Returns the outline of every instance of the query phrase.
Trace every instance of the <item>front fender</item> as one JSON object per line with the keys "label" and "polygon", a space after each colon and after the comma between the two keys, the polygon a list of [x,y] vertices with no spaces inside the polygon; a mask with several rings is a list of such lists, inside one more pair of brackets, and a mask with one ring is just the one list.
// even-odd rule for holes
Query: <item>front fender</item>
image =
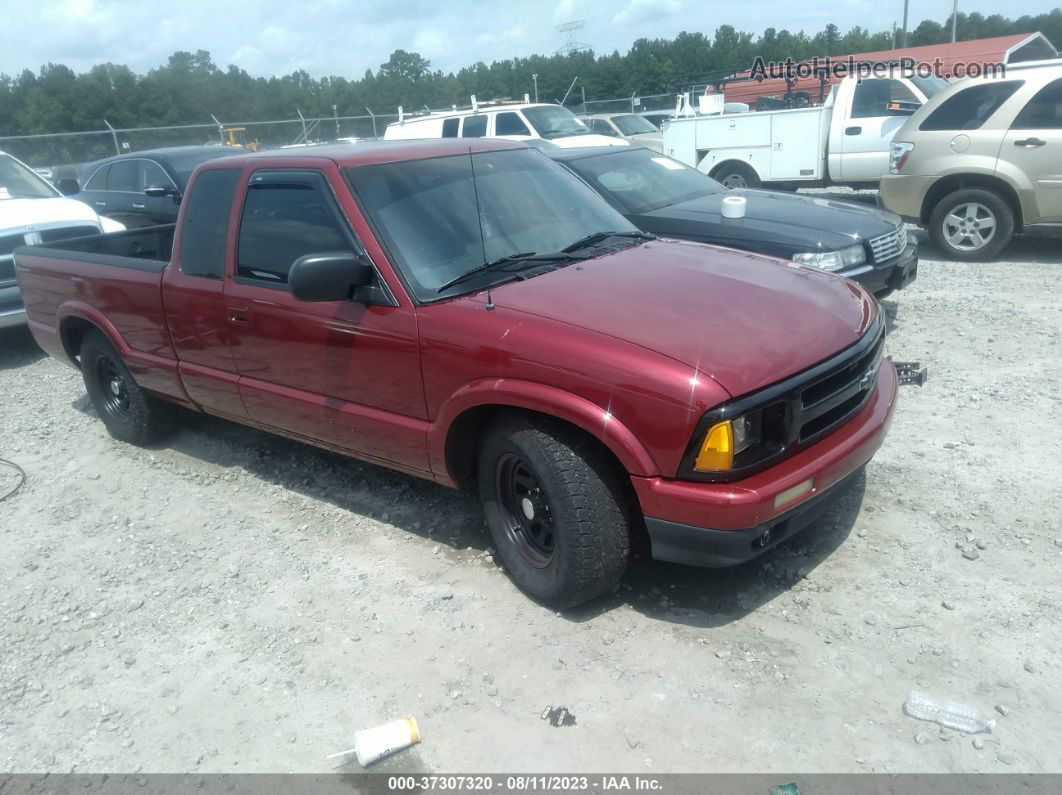
{"label": "front fender", "polygon": [[459,388],[441,407],[426,436],[431,470],[452,486],[459,479],[450,471],[446,457],[446,442],[454,422],[467,410],[487,406],[500,406],[530,410],[568,422],[582,429],[603,443],[618,459],[630,475],[659,475],[657,465],[644,445],[630,429],[600,406],[582,397],[546,384],[506,378],[492,378],[472,381]]}

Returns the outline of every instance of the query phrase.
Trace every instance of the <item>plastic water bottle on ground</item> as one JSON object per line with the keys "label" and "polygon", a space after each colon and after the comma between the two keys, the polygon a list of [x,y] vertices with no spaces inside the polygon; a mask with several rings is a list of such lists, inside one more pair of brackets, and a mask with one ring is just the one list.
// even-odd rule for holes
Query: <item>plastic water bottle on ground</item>
{"label": "plastic water bottle on ground", "polygon": [[947,728],[970,734],[985,732],[992,732],[996,721],[988,719],[975,707],[943,699],[921,692],[913,691],[908,696],[903,706],[903,711],[907,716],[917,719],[936,723]]}

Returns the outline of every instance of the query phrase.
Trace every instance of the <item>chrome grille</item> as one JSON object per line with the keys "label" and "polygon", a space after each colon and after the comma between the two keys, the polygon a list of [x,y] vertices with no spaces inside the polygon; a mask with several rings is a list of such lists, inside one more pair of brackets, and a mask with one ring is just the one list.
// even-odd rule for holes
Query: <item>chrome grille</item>
{"label": "chrome grille", "polygon": [[882,262],[897,256],[903,252],[907,245],[907,230],[905,224],[901,223],[891,232],[874,238],[869,241],[874,262]]}

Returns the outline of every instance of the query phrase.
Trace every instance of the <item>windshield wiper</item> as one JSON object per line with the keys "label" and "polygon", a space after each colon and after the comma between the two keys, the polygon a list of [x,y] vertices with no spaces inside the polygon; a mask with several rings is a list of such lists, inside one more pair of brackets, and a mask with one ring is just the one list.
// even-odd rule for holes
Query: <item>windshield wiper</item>
{"label": "windshield wiper", "polygon": [[611,237],[622,237],[646,240],[655,240],[656,236],[650,233],[635,231],[630,232],[608,231],[604,231],[591,234],[584,237],[563,248],[561,251],[565,253],[573,252],[579,249],[589,247],[601,242]]}
{"label": "windshield wiper", "polygon": [[[450,280],[439,287],[435,292],[439,293],[474,276],[508,263],[551,262],[573,259],[583,259],[565,252],[546,254],[539,254],[532,252],[514,253],[491,261],[470,270]],[[507,269],[500,269],[503,273]]]}

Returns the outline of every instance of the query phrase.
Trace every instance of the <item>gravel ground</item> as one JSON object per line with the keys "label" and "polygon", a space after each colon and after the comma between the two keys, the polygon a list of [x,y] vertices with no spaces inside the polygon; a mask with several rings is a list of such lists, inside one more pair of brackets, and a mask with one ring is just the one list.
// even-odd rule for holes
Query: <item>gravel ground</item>
{"label": "gravel ground", "polygon": [[[927,245],[917,283],[885,303],[890,320],[889,352],[898,360],[921,360],[931,371],[927,387],[904,387],[891,435],[848,498],[818,525],[753,564],[719,572],[645,562],[636,565],[615,594],[563,616],[536,606],[518,593],[492,561],[477,503],[443,488],[210,418],[194,417],[164,446],[146,451],[112,441],[94,416],[77,373],[43,356],[23,330],[0,332],[0,454],[26,468],[26,486],[0,505],[0,771],[328,771],[327,754],[351,747],[353,731],[412,713],[419,719],[424,743],[395,757],[383,769],[437,771],[829,772],[1062,771],[1060,569],[1062,562],[1062,456],[1060,238],[1019,240],[1002,263],[978,265],[936,261]],[[995,731],[974,738],[906,718],[900,704],[916,688],[975,705],[997,719]],[[546,705],[568,707],[576,725],[554,728],[539,717]],[[0,495],[16,480],[0,468]]]}

